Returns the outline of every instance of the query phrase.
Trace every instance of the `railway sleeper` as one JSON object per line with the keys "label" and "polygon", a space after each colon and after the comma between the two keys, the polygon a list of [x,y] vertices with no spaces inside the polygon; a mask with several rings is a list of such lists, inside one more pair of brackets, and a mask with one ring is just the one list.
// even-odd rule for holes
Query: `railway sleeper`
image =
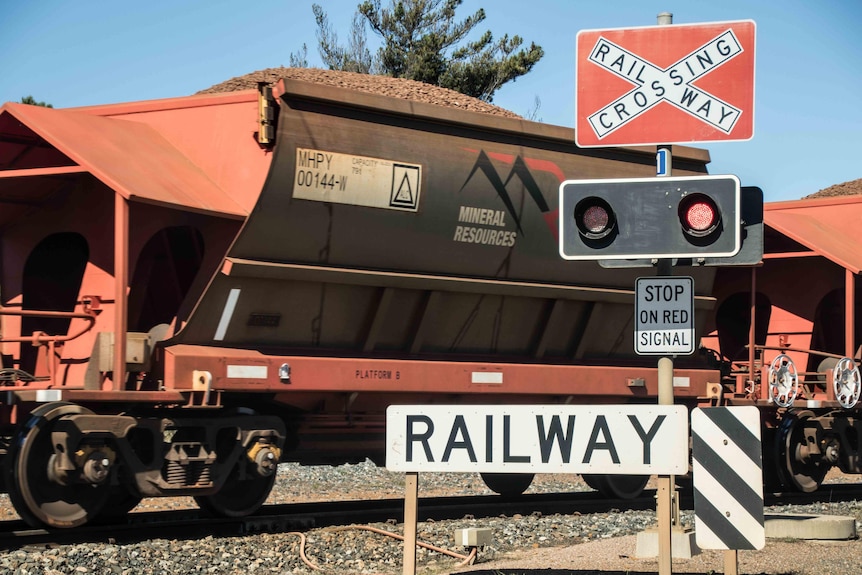
{"label": "railway sleeper", "polygon": [[214,515],[237,517],[251,514],[263,504],[272,487],[285,440],[285,429],[281,418],[245,412],[206,418],[137,417],[129,415],[98,415],[79,405],[59,402],[38,407],[15,440],[4,460],[4,478],[13,504],[23,519],[33,526],[76,527],[100,516],[115,516],[129,511],[144,497],[193,496],[203,510]]}

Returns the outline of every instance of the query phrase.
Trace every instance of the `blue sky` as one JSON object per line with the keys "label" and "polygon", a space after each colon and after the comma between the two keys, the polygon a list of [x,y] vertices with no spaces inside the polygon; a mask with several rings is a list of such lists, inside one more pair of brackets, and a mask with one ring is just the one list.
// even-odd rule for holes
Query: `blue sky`
{"label": "blue sky", "polygon": [[[464,0],[458,14],[462,18],[483,7],[488,18],[478,27],[500,36],[517,34],[544,47],[545,56],[531,73],[499,90],[493,102],[520,114],[528,114],[540,98],[539,118],[546,123],[574,126],[575,42],[578,30],[655,25],[658,12],[672,12],[674,25],[750,19],[757,23],[755,130],[751,141],[702,144],[712,155],[711,174],[736,174],[744,185],[760,185],[768,201],[796,199],[834,184],[862,177],[862,3],[857,0],[784,1],[726,0],[660,0]],[[0,102],[17,101],[29,94],[58,108],[183,96],[255,70],[289,64],[289,55],[307,44],[309,65],[320,66],[310,0],[258,0],[254,2],[219,0],[151,0],[144,2],[93,0],[3,1],[0,29]],[[359,0],[319,0],[344,40]]]}

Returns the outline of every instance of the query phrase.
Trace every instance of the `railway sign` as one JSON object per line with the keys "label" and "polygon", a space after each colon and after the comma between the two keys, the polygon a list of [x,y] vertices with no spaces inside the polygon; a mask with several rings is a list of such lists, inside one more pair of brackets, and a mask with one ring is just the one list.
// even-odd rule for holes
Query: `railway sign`
{"label": "railway sign", "polygon": [[760,411],[752,406],[701,408],[693,410],[691,418],[695,520],[697,545],[703,549],[763,549],[765,542]]}
{"label": "railway sign", "polygon": [[693,277],[660,277],[641,277],[636,280],[636,307],[635,352],[640,355],[686,355],[694,353],[694,321],[693,304],[694,298]]}
{"label": "railway sign", "polygon": [[582,147],[593,147],[747,140],[753,137],[755,49],[755,23],[749,20],[688,25],[667,25],[624,29],[586,30],[578,32],[576,54],[576,143]]}
{"label": "railway sign", "polygon": [[386,421],[386,468],[392,471],[415,472],[591,473],[636,475],[685,473],[688,469],[688,416],[685,406],[661,405],[401,405],[388,407]]}

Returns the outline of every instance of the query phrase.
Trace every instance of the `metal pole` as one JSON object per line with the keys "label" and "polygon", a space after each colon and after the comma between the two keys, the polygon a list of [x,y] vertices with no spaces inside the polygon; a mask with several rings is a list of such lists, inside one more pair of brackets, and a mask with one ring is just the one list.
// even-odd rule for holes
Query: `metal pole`
{"label": "metal pole", "polygon": [[[670,575],[672,571],[672,534],[673,512],[672,498],[673,476],[664,475],[657,478],[657,511],[659,544],[658,549],[658,563],[660,575]],[[658,405],[673,405],[673,360],[668,357],[661,357],[658,361]]]}
{"label": "metal pole", "polygon": [[[657,496],[658,548],[659,575],[670,575],[672,571],[672,530],[678,519],[675,515],[673,502],[674,492],[674,479],[672,475],[658,475],[657,480]],[[673,376],[673,360],[669,357],[661,357],[658,361],[658,405],[674,405]],[[662,259],[658,261],[657,276],[671,276],[673,272],[673,263],[671,259]],[[672,160],[670,146],[666,146],[666,156],[669,167]],[[670,175],[671,170],[668,166],[666,173],[661,175]]]}
{"label": "metal pole", "polygon": [[[657,477],[657,496],[658,546],[658,559],[659,575],[672,575],[672,530],[674,521],[672,500],[673,494],[673,476],[669,475]],[[658,405],[673,405],[673,360],[669,357],[661,357],[658,361]],[[657,176],[672,176],[672,147],[668,145],[662,145],[657,148]],[[672,275],[673,261],[668,259],[658,261],[657,275]],[[664,12],[657,15],[657,25],[672,25],[672,13]],[[661,170],[660,163],[663,155],[666,163],[665,169]]]}

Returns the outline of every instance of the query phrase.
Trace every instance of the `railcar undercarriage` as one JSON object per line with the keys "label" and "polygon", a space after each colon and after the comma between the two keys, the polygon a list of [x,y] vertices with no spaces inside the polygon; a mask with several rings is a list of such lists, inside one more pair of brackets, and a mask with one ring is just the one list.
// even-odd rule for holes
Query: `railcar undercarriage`
{"label": "railcar undercarriage", "polygon": [[263,504],[272,487],[285,438],[284,426],[280,419],[242,411],[219,417],[100,415],[83,406],[67,402],[51,402],[33,409],[27,422],[13,439],[4,460],[3,471],[10,498],[19,514],[30,524],[64,528],[79,526],[100,517],[120,515],[130,510],[144,497],[192,495],[201,508],[216,515],[235,517],[251,514]]}
{"label": "railcar undercarriage", "polygon": [[[803,350],[814,357],[823,357],[817,371],[800,372],[787,352],[787,346],[781,346],[774,358],[752,375],[747,366],[726,378],[727,384],[713,388],[709,398],[712,404],[755,405],[761,409],[764,483],[767,490],[777,491],[787,489],[813,493],[819,488],[831,468],[836,467],[846,474],[862,474],[862,422],[857,407],[862,389],[862,380],[856,360],[811,350]],[[769,349],[755,345],[757,356],[762,357]]]}
{"label": "railcar undercarriage", "polygon": [[854,412],[797,408],[781,413],[778,425],[769,435],[769,439],[764,442],[764,458],[773,458],[771,463],[777,471],[777,476],[783,486],[805,492],[817,491],[831,467],[837,467],[845,474],[862,474],[860,463],[862,439],[862,419]]}

